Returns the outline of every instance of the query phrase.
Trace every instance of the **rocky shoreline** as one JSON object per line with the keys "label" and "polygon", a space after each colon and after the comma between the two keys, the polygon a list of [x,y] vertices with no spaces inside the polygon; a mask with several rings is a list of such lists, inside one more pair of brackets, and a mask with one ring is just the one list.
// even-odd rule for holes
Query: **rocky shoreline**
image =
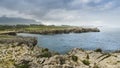
{"label": "rocky shoreline", "polygon": [[8,38],[10,37],[6,38],[0,38],[0,44],[9,44],[17,46],[19,46],[23,44],[29,46],[27,47],[32,47],[37,45],[37,41],[35,37],[29,37],[15,36],[11,36],[13,37]]}
{"label": "rocky shoreline", "polygon": [[75,48],[66,54],[62,55],[58,54],[59,53],[49,51],[49,49],[45,48],[38,47],[36,44],[37,43],[37,39],[36,38],[28,37],[9,37],[11,38],[6,38],[0,39],[0,68],[120,68],[120,52],[108,53],[103,53],[101,49],[93,50],[84,50],[79,48]]}
{"label": "rocky shoreline", "polygon": [[45,30],[46,29],[42,30],[40,30],[34,31],[36,30],[32,31],[26,30],[18,31],[18,33],[26,33],[37,34],[41,34],[45,35],[48,34],[46,35],[51,34],[61,34],[65,33],[63,34],[72,33],[79,33],[92,32],[99,32],[101,31],[97,28],[90,28],[76,27],[72,27],[72,28],[58,29],[51,29],[47,30],[49,29]]}
{"label": "rocky shoreline", "polygon": [[61,34],[65,33],[63,34],[74,33],[79,33],[92,32],[99,32],[101,31],[97,28],[90,28],[76,27],[70,27],[70,28],[56,29],[51,29],[37,30],[31,30],[33,31],[29,30],[25,30],[24,28],[24,30],[10,31],[6,31],[0,32],[0,35],[11,35],[16,36],[18,32],[19,33],[24,33],[37,34],[47,35],[52,34]]}

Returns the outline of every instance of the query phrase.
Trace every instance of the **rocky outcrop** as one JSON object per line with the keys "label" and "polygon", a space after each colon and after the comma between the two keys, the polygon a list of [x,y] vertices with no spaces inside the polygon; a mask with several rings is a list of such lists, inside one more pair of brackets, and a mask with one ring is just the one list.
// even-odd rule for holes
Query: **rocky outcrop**
{"label": "rocky outcrop", "polygon": [[[95,49],[95,51],[90,50],[92,51],[88,50],[85,50],[87,51],[78,48],[74,48],[71,52],[70,51],[68,55],[73,55],[77,57],[78,57],[78,61],[76,62],[80,63],[79,62],[89,67],[83,67],[86,68],[90,67],[93,68],[120,68],[120,62],[119,64],[120,58],[120,53],[104,53],[100,51],[100,53],[97,49],[97,53]],[[78,68],[83,68],[80,66],[78,66]]]}
{"label": "rocky outcrop", "polygon": [[13,36],[15,37],[2,38],[0,38],[0,44],[9,44],[17,46],[24,44],[30,47],[32,47],[36,45],[37,43],[37,39],[32,37],[23,37]]}
{"label": "rocky outcrop", "polygon": [[16,46],[11,45],[7,46],[1,46],[0,49],[0,67],[5,68],[120,68],[120,53],[106,53],[91,51],[85,51],[81,49],[77,48],[74,49],[67,54],[63,55],[59,55],[53,52],[51,52],[47,49],[38,47],[39,46],[36,46],[32,49],[25,45],[23,46]]}
{"label": "rocky outcrop", "polygon": [[36,64],[36,65],[32,65],[31,68],[35,66],[35,68],[40,68],[38,67],[45,68],[120,68],[120,61],[119,63],[120,59],[120,53],[106,53],[91,51],[87,50],[89,51],[82,50],[84,49],[75,48],[67,54],[65,55],[56,55],[46,59],[44,58],[44,62],[42,58],[41,62],[42,61],[43,61],[42,63],[37,65],[35,62],[34,64]]}
{"label": "rocky outcrop", "polygon": [[[54,52],[50,52],[49,50],[35,46],[35,47],[31,49],[31,48],[24,44],[23,44],[20,46],[15,46],[10,44],[8,45],[0,46],[0,67],[3,68],[36,68],[36,66],[40,68],[41,64],[45,61],[47,61],[47,59],[55,54]],[[1,45],[3,45],[2,43]]]}
{"label": "rocky outcrop", "polygon": [[57,29],[51,29],[47,30],[43,29],[45,30],[35,31],[29,31],[27,30],[21,31],[18,33],[26,33],[39,34],[56,34],[69,33],[78,33],[91,32],[99,32],[101,31],[97,28],[89,28],[77,27],[73,27],[75,28],[71,28]]}

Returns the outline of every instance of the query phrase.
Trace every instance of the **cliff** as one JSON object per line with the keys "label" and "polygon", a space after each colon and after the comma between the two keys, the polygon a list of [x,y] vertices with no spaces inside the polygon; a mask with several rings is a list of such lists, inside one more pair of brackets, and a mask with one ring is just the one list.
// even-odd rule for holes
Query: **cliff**
{"label": "cliff", "polygon": [[[9,37],[4,37],[0,38],[0,68],[28,68],[32,65],[36,64],[37,65],[41,65],[39,64],[38,63],[38,62],[45,58],[46,59],[56,54],[55,52],[50,52],[47,48],[43,48],[36,46],[37,42],[37,39],[32,37],[21,37],[11,36],[7,36]],[[31,68],[33,68],[32,66]]]}
{"label": "cliff", "polygon": [[71,33],[77,33],[92,32],[99,32],[101,31],[97,28],[92,28],[84,27],[70,26],[44,26],[40,25],[42,26],[38,25],[18,25],[14,26],[16,25],[12,26],[8,25],[10,26],[5,25],[7,26],[1,26],[0,29],[0,35],[14,35],[15,37],[16,33],[27,33],[40,34],[44,34],[42,35],[49,34],[56,34]]}
{"label": "cliff", "polygon": [[42,29],[38,30],[32,30],[34,29],[28,30],[22,30],[18,32],[20,33],[26,33],[39,34],[45,34],[43,35],[48,34],[61,34],[66,33],[64,34],[69,33],[79,33],[92,32],[99,32],[101,31],[97,28],[90,28],[76,27],[70,27],[68,28],[63,28],[57,29],[53,28],[47,29],[49,28],[45,29],[40,30]]}

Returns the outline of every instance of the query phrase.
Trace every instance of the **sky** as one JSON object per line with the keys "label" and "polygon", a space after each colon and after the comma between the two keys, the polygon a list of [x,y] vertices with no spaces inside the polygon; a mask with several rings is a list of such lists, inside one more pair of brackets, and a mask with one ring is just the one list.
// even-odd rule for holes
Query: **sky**
{"label": "sky", "polygon": [[39,24],[41,23],[49,25],[67,25],[84,26],[109,26],[120,27],[120,0],[0,0],[0,24],[34,24]]}

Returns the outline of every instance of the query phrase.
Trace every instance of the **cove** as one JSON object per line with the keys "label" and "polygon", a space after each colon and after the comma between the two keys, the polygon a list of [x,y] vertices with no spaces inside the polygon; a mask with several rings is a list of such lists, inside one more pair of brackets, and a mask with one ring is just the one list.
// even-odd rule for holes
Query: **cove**
{"label": "cove", "polygon": [[36,37],[38,40],[37,46],[38,45],[42,47],[47,48],[53,51],[59,52],[59,53],[63,54],[69,51],[74,48],[82,48],[86,50],[94,50],[98,48],[100,48],[104,51],[112,51],[119,50],[120,48],[120,31],[118,30],[109,30],[105,31],[97,32],[81,33],[77,33],[63,34],[47,35],[33,34],[23,33],[19,33],[16,35],[21,36],[29,36]]}

